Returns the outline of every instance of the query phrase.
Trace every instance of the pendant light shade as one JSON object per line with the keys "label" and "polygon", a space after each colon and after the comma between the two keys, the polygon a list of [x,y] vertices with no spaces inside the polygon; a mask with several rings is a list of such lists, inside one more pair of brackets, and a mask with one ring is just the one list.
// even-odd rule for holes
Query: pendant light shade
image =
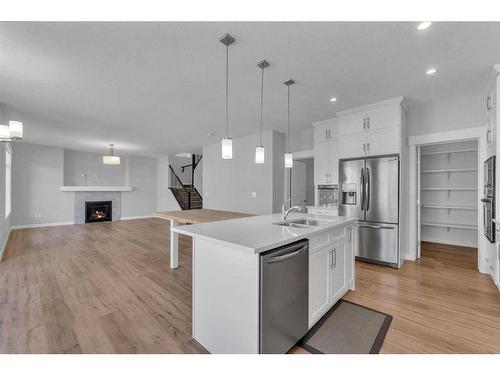
{"label": "pendant light shade", "polygon": [[14,140],[23,140],[23,123],[19,121],[14,121],[10,120],[8,125],[0,125],[0,142],[11,142]]}
{"label": "pendant light shade", "polygon": [[222,159],[232,159],[232,140],[228,138],[224,137],[222,140],[221,144],[222,148]]}
{"label": "pendant light shade", "polygon": [[284,154],[285,169],[286,168],[292,168],[293,166],[293,154],[288,152]]}
{"label": "pendant light shade", "polygon": [[292,168],[293,166],[293,155],[290,151],[290,86],[294,84],[295,82],[292,78],[287,81],[283,83],[287,86],[287,151],[284,156],[285,166],[285,168]]}
{"label": "pendant light shade", "polygon": [[256,147],[255,156],[255,163],[259,164],[263,164],[265,160],[265,148],[262,146],[258,146]]}
{"label": "pendant light shade", "polygon": [[264,147],[262,143],[263,118],[263,113],[264,91],[264,69],[271,65],[265,60],[263,60],[256,65],[261,69],[261,78],[260,113],[260,125],[259,140],[259,144],[256,148],[255,153],[255,163],[259,164],[263,164],[265,161],[265,151]]}
{"label": "pendant light shade", "polygon": [[222,139],[221,144],[222,159],[232,159],[233,156],[232,151],[232,141],[229,137],[229,120],[228,116],[229,110],[229,76],[228,72],[229,62],[229,46],[235,42],[235,38],[228,34],[227,34],[219,41],[226,46],[226,71],[225,102],[225,112],[226,132],[226,136]]}
{"label": "pendant light shade", "polygon": [[113,151],[114,145],[115,144],[110,144],[110,155],[104,155],[103,158],[103,164],[108,165],[119,165],[121,160],[119,156],[115,156]]}
{"label": "pendant light shade", "polygon": [[23,123],[19,121],[9,121],[9,126],[10,138],[19,140],[23,138]]}
{"label": "pendant light shade", "polygon": [[5,142],[10,141],[10,133],[9,126],[5,125],[0,125],[0,140]]}

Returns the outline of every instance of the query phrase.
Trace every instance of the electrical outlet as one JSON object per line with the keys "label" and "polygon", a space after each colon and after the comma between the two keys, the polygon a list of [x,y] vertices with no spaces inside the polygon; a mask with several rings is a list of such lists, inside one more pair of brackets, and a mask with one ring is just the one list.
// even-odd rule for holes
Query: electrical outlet
{"label": "electrical outlet", "polygon": [[257,194],[256,192],[252,192],[251,195],[252,198],[256,198]]}

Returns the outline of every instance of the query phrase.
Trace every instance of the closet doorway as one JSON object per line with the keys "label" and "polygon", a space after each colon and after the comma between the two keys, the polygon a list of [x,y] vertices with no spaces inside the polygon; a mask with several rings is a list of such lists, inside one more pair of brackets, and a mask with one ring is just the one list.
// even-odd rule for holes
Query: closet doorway
{"label": "closet doorway", "polygon": [[478,242],[478,191],[479,157],[478,140],[470,140],[466,141],[450,142],[418,146],[417,153],[418,167],[418,176],[417,183],[419,188],[417,193],[419,224],[417,240],[419,244],[417,257],[421,258],[422,254],[421,243],[427,243],[427,247],[438,247],[443,244],[470,248],[474,249],[456,249],[461,252],[473,251],[477,252]]}
{"label": "closet doorway", "polygon": [[441,246],[463,246],[477,248],[477,269],[482,273],[486,273],[486,260],[489,243],[482,231],[482,202],[480,201],[484,175],[483,164],[486,159],[487,142],[486,131],[484,126],[409,137],[409,181],[408,212],[409,216],[408,243],[405,259],[416,261],[422,255],[421,248],[422,241],[444,244]]}

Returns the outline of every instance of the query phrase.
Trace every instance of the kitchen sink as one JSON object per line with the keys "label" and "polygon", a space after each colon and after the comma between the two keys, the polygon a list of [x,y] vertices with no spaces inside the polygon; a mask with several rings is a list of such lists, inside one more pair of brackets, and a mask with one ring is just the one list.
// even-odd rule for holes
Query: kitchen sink
{"label": "kitchen sink", "polygon": [[277,225],[290,227],[303,228],[320,226],[328,224],[329,223],[325,221],[321,221],[313,219],[299,219],[295,220],[285,221],[274,223],[274,225]]}

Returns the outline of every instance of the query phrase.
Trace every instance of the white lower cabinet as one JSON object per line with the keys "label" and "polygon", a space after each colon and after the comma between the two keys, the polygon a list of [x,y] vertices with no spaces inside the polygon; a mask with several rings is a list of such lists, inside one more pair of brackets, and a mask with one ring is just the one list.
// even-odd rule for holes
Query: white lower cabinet
{"label": "white lower cabinet", "polygon": [[354,287],[353,272],[354,256],[352,250],[351,235],[352,227],[346,227],[345,233],[342,237],[332,238],[330,243],[317,248],[311,248],[309,258],[309,329],[350,289]]}
{"label": "white lower cabinet", "polygon": [[331,297],[330,282],[330,254],[331,246],[326,246],[310,254],[309,267],[309,326],[311,326],[329,309]]}

